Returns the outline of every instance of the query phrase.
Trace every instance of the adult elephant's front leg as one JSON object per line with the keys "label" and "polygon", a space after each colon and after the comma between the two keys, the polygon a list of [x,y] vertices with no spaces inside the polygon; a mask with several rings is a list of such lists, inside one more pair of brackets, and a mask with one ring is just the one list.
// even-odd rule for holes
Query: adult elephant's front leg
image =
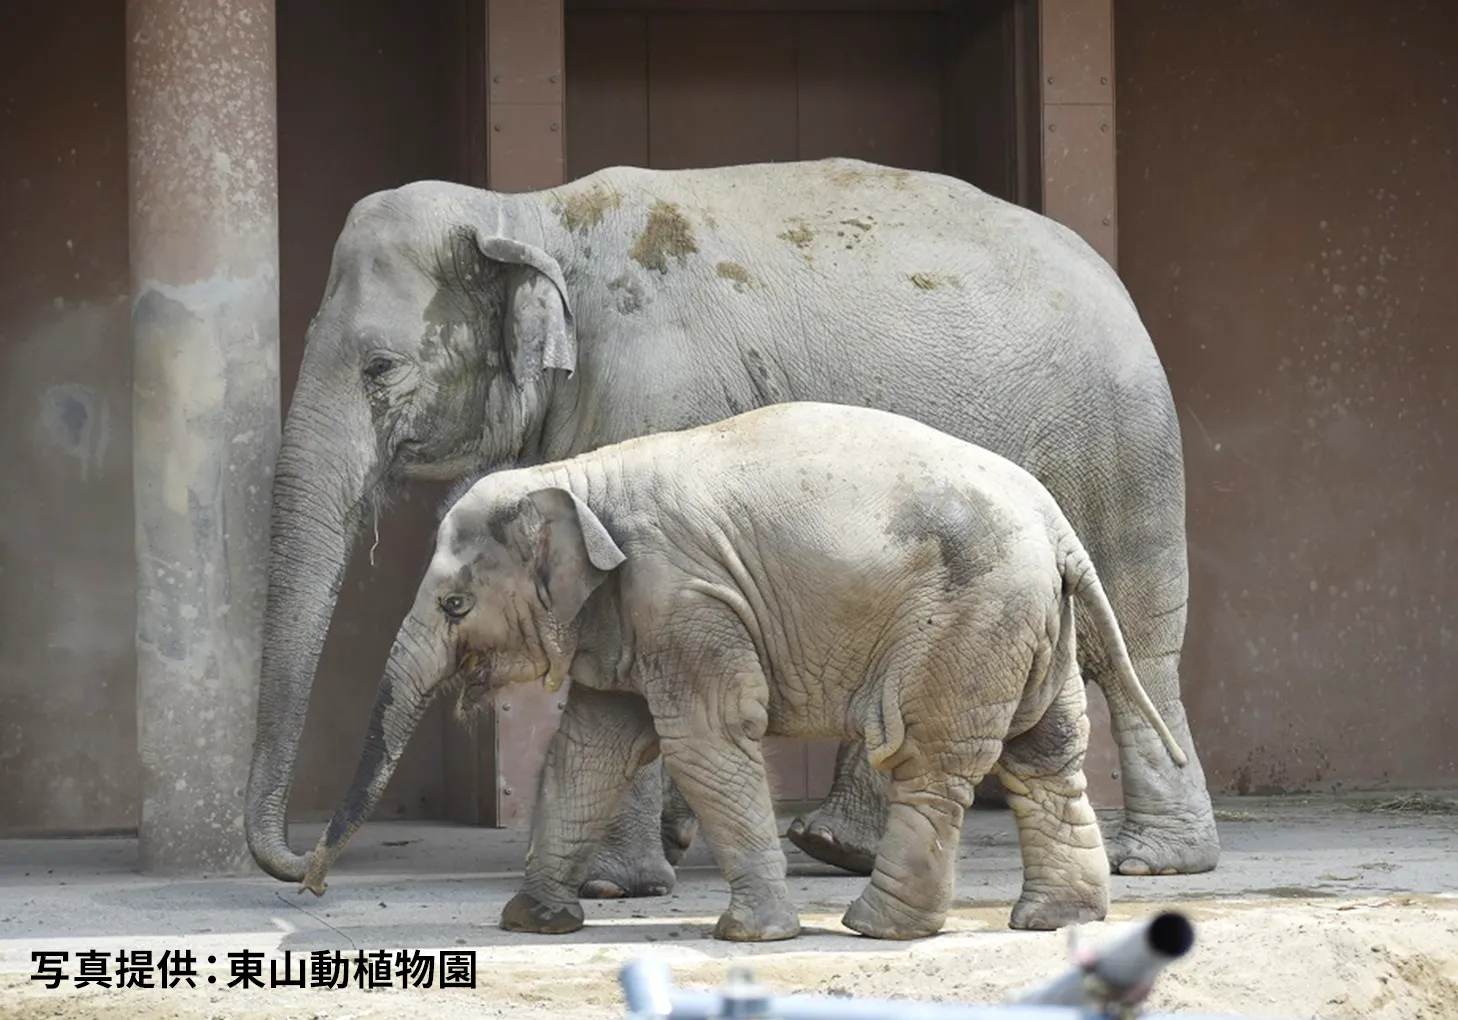
{"label": "adult elephant's front leg", "polygon": [[580,892],[584,898],[650,897],[668,895],[676,886],[676,873],[665,852],[665,845],[660,836],[665,800],[661,758],[642,766],[623,797],[593,858]]}
{"label": "adult elephant's front leg", "polygon": [[531,840],[522,888],[503,910],[500,923],[504,929],[558,935],[581,929],[585,919],[578,895],[591,855],[601,841],[625,791],[643,766],[658,755],[658,738],[645,700],[636,694],[600,692],[574,683],[570,686],[561,724],[549,745],[533,816]]}

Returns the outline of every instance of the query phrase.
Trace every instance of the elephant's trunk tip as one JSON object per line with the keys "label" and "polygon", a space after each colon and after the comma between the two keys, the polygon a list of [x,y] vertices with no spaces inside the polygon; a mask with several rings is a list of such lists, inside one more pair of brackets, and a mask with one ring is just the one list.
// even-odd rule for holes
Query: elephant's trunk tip
{"label": "elephant's trunk tip", "polygon": [[324,879],[329,869],[333,856],[317,850],[307,855],[307,866],[299,892],[310,891],[317,897],[322,897],[327,888],[327,884]]}
{"label": "elephant's trunk tip", "polygon": [[307,857],[294,854],[281,838],[279,840],[256,843],[250,838],[250,851],[256,863],[266,874],[280,881],[289,882],[300,881],[304,876],[308,867]]}

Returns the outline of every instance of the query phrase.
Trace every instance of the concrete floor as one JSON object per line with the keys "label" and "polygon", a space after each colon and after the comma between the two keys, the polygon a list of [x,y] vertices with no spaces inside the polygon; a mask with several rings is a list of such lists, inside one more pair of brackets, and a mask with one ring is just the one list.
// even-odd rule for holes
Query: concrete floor
{"label": "concrete floor", "polygon": [[[525,946],[545,938],[507,934],[496,927],[499,911],[518,886],[525,834],[434,824],[380,822],[361,828],[330,876],[330,888],[322,899],[264,877],[164,880],[137,875],[133,839],[0,840],[0,973],[30,973],[35,950],[177,948],[179,935],[198,955],[246,948],[264,951],[330,949]],[[1216,803],[1225,855],[1218,870],[1201,876],[1112,879],[1115,903],[1342,897],[1408,893],[1458,896],[1458,798],[1433,792],[1419,800],[1397,803],[1394,794],[1347,797],[1228,798]],[[556,943],[624,943],[704,939],[728,895],[700,839],[681,868],[678,890],[664,899],[587,903],[588,927],[573,935],[546,939]],[[1015,831],[1007,812],[975,811],[969,815],[961,859],[958,906],[1003,922],[1021,883]],[[792,890],[804,915],[839,915],[865,882],[813,862],[787,844]],[[807,928],[795,949],[832,939],[839,950],[867,944],[833,925]],[[317,828],[295,825],[291,842],[299,849],[313,845]]]}

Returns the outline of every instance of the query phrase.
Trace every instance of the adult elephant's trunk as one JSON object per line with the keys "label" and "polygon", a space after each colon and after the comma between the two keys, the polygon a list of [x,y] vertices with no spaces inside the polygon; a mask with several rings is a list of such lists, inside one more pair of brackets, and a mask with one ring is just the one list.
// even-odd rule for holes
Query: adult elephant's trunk
{"label": "adult elephant's trunk", "polygon": [[356,829],[370,816],[389,782],[413,732],[428,707],[439,683],[455,666],[445,640],[418,623],[413,612],[404,621],[392,650],[378,693],[359,763],[346,795],[309,857],[303,886],[318,895],[324,894],[324,877]]}
{"label": "adult elephant's trunk", "polygon": [[283,436],[273,483],[270,560],[255,742],[248,786],[244,825],[251,854],[265,873],[284,881],[299,881],[304,875],[307,859],[291,852],[286,840],[286,811],[296,756],[306,718],[313,680],[352,546],[359,530],[363,499],[379,473],[372,434],[367,447],[340,440],[347,421],[324,422],[304,395],[296,395]]}

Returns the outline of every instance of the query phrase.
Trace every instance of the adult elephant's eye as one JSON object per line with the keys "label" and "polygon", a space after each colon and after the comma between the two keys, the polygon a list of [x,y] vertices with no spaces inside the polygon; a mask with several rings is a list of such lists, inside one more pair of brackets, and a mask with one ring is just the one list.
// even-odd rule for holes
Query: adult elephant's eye
{"label": "adult elephant's eye", "polygon": [[474,604],[474,600],[471,596],[464,594],[451,594],[442,598],[439,603],[441,609],[452,620],[459,620],[468,614]]}
{"label": "adult elephant's eye", "polygon": [[394,368],[396,364],[395,360],[382,356],[376,356],[369,361],[365,367],[364,373],[370,380],[378,380]]}

